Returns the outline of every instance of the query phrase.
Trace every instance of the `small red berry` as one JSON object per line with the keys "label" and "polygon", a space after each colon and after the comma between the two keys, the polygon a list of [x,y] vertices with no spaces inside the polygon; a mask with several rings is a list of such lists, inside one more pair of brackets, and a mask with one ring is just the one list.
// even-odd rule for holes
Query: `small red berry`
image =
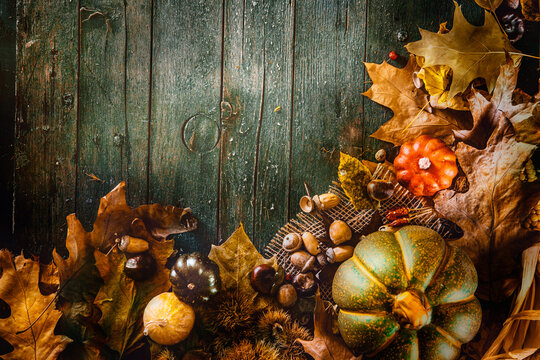
{"label": "small red berry", "polygon": [[399,56],[398,55],[395,51],[391,51],[388,55],[388,57],[392,60],[397,60]]}

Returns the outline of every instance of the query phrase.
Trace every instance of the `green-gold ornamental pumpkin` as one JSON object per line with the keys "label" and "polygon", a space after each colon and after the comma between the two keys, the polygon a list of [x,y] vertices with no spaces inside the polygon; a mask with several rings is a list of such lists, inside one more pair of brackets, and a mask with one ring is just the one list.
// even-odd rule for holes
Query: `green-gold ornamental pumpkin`
{"label": "green-gold ornamental pumpkin", "polygon": [[375,359],[436,360],[457,359],[461,345],[472,340],[479,328],[481,320],[481,307],[474,295],[477,285],[477,274],[471,261],[465,253],[457,247],[448,245],[435,231],[421,226],[405,226],[395,232],[379,231],[366,236],[355,248],[353,257],[343,263],[337,271],[333,281],[333,299],[339,305],[338,326],[344,340],[351,349]]}

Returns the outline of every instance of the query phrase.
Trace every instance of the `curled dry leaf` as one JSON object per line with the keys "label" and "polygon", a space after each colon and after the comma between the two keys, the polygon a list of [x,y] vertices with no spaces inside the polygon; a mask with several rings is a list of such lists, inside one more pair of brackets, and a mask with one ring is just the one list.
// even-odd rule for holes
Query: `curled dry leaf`
{"label": "curled dry leaf", "polygon": [[257,266],[263,264],[270,265],[277,269],[277,262],[276,258],[266,259],[259,253],[247,235],[244,230],[242,224],[223,244],[218,246],[213,244],[208,257],[219,266],[223,291],[231,290],[238,291],[248,298],[253,299],[256,309],[262,309],[271,304],[272,300],[271,298],[263,296],[254,290],[250,282],[250,272]]}
{"label": "curled dry leaf", "polygon": [[[53,334],[56,324],[62,313],[54,308],[54,304],[51,304],[55,297],[54,293],[45,296],[39,290],[40,272],[40,265],[38,261],[26,259],[21,255],[13,258],[9,251],[0,249],[0,265],[2,274],[0,280],[0,298],[10,306],[11,314],[7,319],[0,319],[0,336],[10,343],[14,347],[13,351],[1,357],[6,360],[37,359],[51,360],[56,359],[58,355],[67,345],[71,341],[67,336]],[[18,334],[19,330],[24,332]]]}
{"label": "curled dry leaf", "polygon": [[435,208],[444,217],[458,224],[464,232],[464,236],[456,241],[468,254],[476,265],[479,277],[479,296],[492,299],[501,299],[504,295],[504,282],[516,268],[522,251],[536,241],[540,241],[540,233],[526,230],[521,225],[529,210],[540,198],[539,184],[533,183],[522,183],[518,177],[522,166],[533,154],[536,146],[516,141],[514,132],[508,120],[502,119],[488,140],[485,149],[478,149],[464,143],[459,143],[455,152],[458,160],[470,183],[469,191],[465,193],[457,193],[452,190],[441,190],[434,198]]}
{"label": "curled dry leaf", "polygon": [[420,135],[427,134],[440,139],[448,143],[452,143],[454,139],[452,131],[470,127],[470,118],[467,112],[449,110],[433,109],[431,112],[427,111],[429,106],[428,94],[420,89],[416,88],[412,80],[413,72],[420,70],[413,55],[403,69],[394,67],[385,62],[381,64],[364,63],[373,84],[364,95],[376,102],[391,109],[395,115],[375,132],[371,136],[380,140],[390,142],[397,145],[416,139]]}
{"label": "curled dry leaf", "polygon": [[[517,140],[528,142],[534,144],[538,144],[540,139],[540,131],[537,125],[540,121],[535,115],[535,113],[538,103],[527,102],[533,99],[521,95],[519,89],[517,89],[517,96],[513,96],[517,82],[518,70],[511,59],[507,59],[507,63],[502,66],[492,96],[489,100],[481,93],[472,88],[471,94],[468,98],[474,124],[471,130],[454,130],[454,134],[457,140],[460,140],[476,148],[481,149],[485,148],[487,141],[493,132],[505,117],[510,119],[516,131]],[[516,99],[520,99],[524,101],[523,103],[514,104]]]}
{"label": "curled dry leaf", "polygon": [[475,0],[476,3],[483,8],[490,11],[494,11],[495,10],[501,5],[502,1],[503,0]]}
{"label": "curled dry leaf", "polygon": [[500,66],[506,62],[506,53],[510,53],[514,62],[518,63],[521,58],[520,54],[510,43],[507,37],[501,30],[492,14],[485,12],[485,21],[483,26],[474,26],[467,22],[459,6],[455,3],[455,9],[452,29],[447,34],[439,34],[420,29],[422,39],[406,45],[408,51],[418,56],[422,56],[425,62],[424,66],[429,67],[439,65],[449,66],[452,70],[453,74],[448,97],[452,98],[459,93],[463,93],[474,79],[479,78],[484,79],[490,92],[494,89]]}
{"label": "curled dry leaf", "polygon": [[346,345],[341,337],[333,332],[333,324],[335,312],[331,304],[322,300],[318,292],[315,299],[314,320],[314,338],[310,341],[298,339],[296,340],[304,347],[304,351],[310,355],[316,360],[361,360],[363,356],[355,356]]}

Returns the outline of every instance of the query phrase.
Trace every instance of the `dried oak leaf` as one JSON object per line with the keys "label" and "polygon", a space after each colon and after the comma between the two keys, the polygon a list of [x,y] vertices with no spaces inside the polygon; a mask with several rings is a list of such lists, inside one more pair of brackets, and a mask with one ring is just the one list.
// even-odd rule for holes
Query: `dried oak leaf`
{"label": "dried oak leaf", "polygon": [[465,193],[457,193],[452,190],[441,190],[434,198],[435,209],[444,217],[459,225],[464,232],[463,238],[456,240],[456,244],[464,249],[475,263],[479,277],[479,295],[490,300],[503,298],[503,283],[518,266],[520,253],[534,242],[540,240],[540,233],[526,230],[521,225],[529,210],[540,198],[539,185],[534,183],[522,183],[518,177],[522,166],[533,154],[536,146],[516,141],[512,125],[504,117],[488,140],[485,149],[478,149],[461,142],[457,145],[456,156],[470,183],[469,191]]}
{"label": "dried oak leaf", "polygon": [[314,338],[310,341],[299,339],[295,340],[303,346],[305,352],[312,356],[316,360],[361,360],[363,356],[355,356],[346,345],[341,337],[333,333],[333,319],[335,312],[331,304],[322,300],[318,293],[315,300],[314,319]]}
{"label": "dried oak leaf", "polygon": [[[62,313],[54,308],[51,304],[55,296],[54,292],[46,296],[41,293],[39,288],[40,272],[40,265],[38,261],[26,259],[21,255],[13,258],[9,251],[0,249],[0,265],[2,273],[0,280],[0,298],[6,302],[11,308],[11,315],[5,319],[0,319],[0,336],[11,344],[15,350],[2,356],[3,359],[8,360],[34,359],[53,360],[68,344],[71,340],[67,336],[53,334],[56,324]],[[24,332],[18,334],[19,330]]]}
{"label": "dried oak leaf", "polygon": [[369,196],[367,190],[367,185],[372,178],[370,170],[358,159],[341,152],[340,155],[340,161],[338,169],[338,175],[341,186],[353,205],[358,210],[363,209],[376,208],[379,204]]}
{"label": "dried oak leaf", "polygon": [[414,86],[412,79],[413,73],[419,69],[414,56],[411,56],[406,66],[402,69],[394,67],[385,62],[381,64],[365,63],[366,69],[374,84],[363,94],[376,102],[391,109],[395,115],[370,136],[397,145],[416,139],[420,135],[427,134],[440,139],[448,143],[452,143],[454,139],[452,131],[470,127],[470,120],[467,112],[449,110],[433,109],[430,113],[427,109],[429,105],[428,94]]}
{"label": "dried oak leaf", "polygon": [[[518,70],[511,59],[507,59],[507,63],[502,66],[494,89],[493,94],[489,100],[481,93],[477,91],[473,88],[468,99],[474,124],[471,130],[454,130],[454,134],[455,138],[479,149],[485,148],[487,141],[493,132],[505,117],[511,121],[516,131],[517,140],[537,144],[539,143],[540,135],[538,124],[537,109],[535,114],[535,109],[538,103],[526,102],[514,104],[516,98],[521,98],[525,101],[533,100],[520,95],[520,90],[515,88],[517,83]],[[519,96],[513,96],[516,90]]]}
{"label": "dried oak leaf", "polygon": [[454,1],[455,9],[452,29],[447,34],[439,34],[420,29],[422,39],[406,45],[407,50],[415,55],[424,57],[425,66],[447,65],[452,69],[453,75],[448,97],[452,98],[460,92],[464,92],[472,81],[477,78],[484,78],[490,93],[494,88],[500,66],[506,62],[506,53],[510,54],[515,63],[519,62],[521,55],[510,43],[507,37],[500,29],[495,19],[490,13],[486,12],[484,26],[474,26],[467,22],[459,6]]}
{"label": "dried oak leaf", "polygon": [[277,261],[275,257],[268,259],[264,258],[257,250],[245,232],[242,223],[239,228],[220,246],[212,245],[209,255],[209,258],[219,266],[223,290],[234,290],[242,293],[248,298],[253,299],[256,309],[263,309],[272,303],[272,299],[264,296],[255,291],[251,285],[250,280],[250,274],[254,267],[263,264],[267,264],[277,268]]}
{"label": "dried oak leaf", "polygon": [[122,182],[103,198],[101,200],[93,230],[90,234],[91,238],[91,243],[94,247],[106,252],[115,244],[115,239],[126,234],[147,240],[154,239],[160,240],[164,239],[169,235],[194,230],[197,225],[197,220],[193,217],[189,208],[184,209],[171,206],[163,206],[159,204],[143,205],[133,209],[127,204],[125,196],[125,182]]}

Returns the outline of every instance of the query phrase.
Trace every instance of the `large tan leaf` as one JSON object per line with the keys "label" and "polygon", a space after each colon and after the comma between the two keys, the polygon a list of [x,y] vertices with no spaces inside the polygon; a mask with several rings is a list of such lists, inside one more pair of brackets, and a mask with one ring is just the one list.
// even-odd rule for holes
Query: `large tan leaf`
{"label": "large tan leaf", "polygon": [[540,198],[539,185],[534,183],[522,183],[519,179],[519,173],[524,163],[532,156],[536,146],[516,141],[514,132],[508,120],[502,119],[497,128],[491,135],[484,149],[478,149],[461,142],[457,145],[456,154],[457,158],[470,183],[469,190],[465,193],[457,193],[452,190],[441,190],[434,198],[435,208],[444,217],[458,224],[464,231],[463,237],[457,240],[456,244],[462,247],[472,259],[477,268],[479,276],[479,294],[485,298],[498,299],[503,296],[503,283],[518,266],[520,253],[534,242],[540,240],[540,233],[527,231],[521,225],[529,210]]}
{"label": "large tan leaf", "polygon": [[489,92],[493,91],[499,71],[501,65],[505,64],[507,51],[511,55],[515,63],[519,62],[521,55],[510,43],[507,37],[500,29],[492,14],[486,12],[484,25],[476,26],[469,24],[463,15],[460,7],[455,2],[455,9],[452,29],[446,34],[433,33],[420,28],[421,40],[406,45],[407,50],[415,55],[424,57],[425,67],[440,65],[447,65],[452,69],[453,75],[448,97],[452,98],[457,94],[465,91],[471,82],[477,78],[483,78],[486,82]]}
{"label": "large tan leaf", "polygon": [[256,308],[261,309],[266,307],[272,302],[271,298],[263,296],[254,290],[250,282],[250,274],[254,267],[258,265],[265,264],[272,265],[275,269],[277,266],[277,262],[276,258],[266,259],[259,253],[247,235],[244,230],[242,224],[223,244],[218,246],[213,244],[208,257],[219,266],[223,290],[231,290],[243,293],[248,298],[254,299]]}
{"label": "large tan leaf", "polygon": [[[13,259],[9,251],[0,249],[0,263],[2,274],[0,280],[0,298],[6,302],[11,308],[11,315],[5,319],[0,319],[0,336],[6,340],[13,346],[14,351],[1,356],[6,360],[20,360],[27,359],[54,360],[71,340],[65,336],[53,334],[56,324],[62,313],[54,308],[54,304],[50,305],[55,298],[55,293],[45,296],[39,291],[40,268],[39,262],[27,259],[20,255]],[[16,332],[27,330],[19,334]]]}
{"label": "large tan leaf", "polygon": [[448,143],[452,143],[454,139],[452,131],[470,127],[470,120],[467,113],[449,110],[432,109],[429,113],[428,108],[428,94],[414,86],[412,79],[413,72],[419,69],[414,56],[411,56],[406,66],[402,69],[394,67],[385,62],[381,64],[365,63],[368,73],[374,84],[363,94],[376,102],[391,109],[395,115],[375,132],[371,136],[380,140],[390,142],[396,145],[400,145],[404,143],[415,139],[422,134],[427,134],[440,139]]}
{"label": "large tan leaf", "polygon": [[330,303],[325,302],[320,298],[320,294],[316,295],[314,314],[314,338],[310,341],[300,339],[296,340],[304,347],[304,351],[310,355],[316,360],[361,360],[362,356],[356,357],[348,348],[341,337],[333,333],[333,317],[336,313]]}
{"label": "large tan leaf", "polygon": [[535,118],[534,109],[538,103],[534,103],[530,102],[531,98],[523,98],[528,102],[514,104],[513,94],[517,83],[518,68],[514,66],[512,59],[508,59],[507,63],[502,66],[492,95],[489,100],[481,93],[473,89],[468,99],[470,108],[473,118],[474,124],[472,130],[454,130],[455,138],[479,149],[484,148],[490,136],[504,118],[510,119],[516,131],[517,140],[535,144],[538,143],[539,131],[536,125],[539,120]]}

